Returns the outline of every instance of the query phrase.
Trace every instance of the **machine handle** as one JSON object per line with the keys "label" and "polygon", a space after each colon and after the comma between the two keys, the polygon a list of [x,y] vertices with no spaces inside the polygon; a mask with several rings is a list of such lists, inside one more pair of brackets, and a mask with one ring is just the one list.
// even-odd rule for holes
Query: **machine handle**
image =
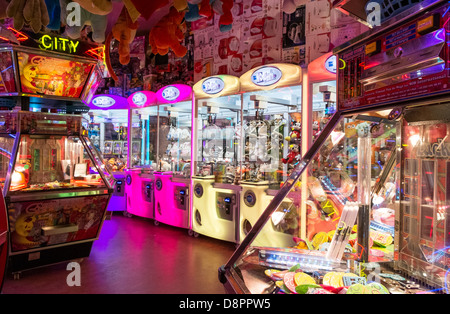
{"label": "machine handle", "polygon": [[41,228],[41,232],[43,236],[47,236],[61,234],[67,233],[76,232],[79,230],[78,225],[72,224],[68,224],[66,225],[46,226]]}

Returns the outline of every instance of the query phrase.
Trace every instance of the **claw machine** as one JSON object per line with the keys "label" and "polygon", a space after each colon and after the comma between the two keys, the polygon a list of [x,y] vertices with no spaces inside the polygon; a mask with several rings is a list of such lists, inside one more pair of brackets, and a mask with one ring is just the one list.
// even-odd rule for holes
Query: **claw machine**
{"label": "claw machine", "polygon": [[[245,238],[267,205],[281,187],[297,162],[297,156],[301,155],[302,123],[302,81],[303,77],[301,67],[293,64],[272,64],[254,68],[240,77],[244,116],[243,117],[243,130],[244,144],[242,164],[243,174],[240,183],[241,188],[239,229],[241,241]],[[294,204],[288,200],[282,206],[293,214],[286,218],[286,230],[274,226],[266,228],[263,232],[269,239],[283,241],[285,231],[297,227],[298,219],[294,211],[289,210]]]}
{"label": "claw machine", "polygon": [[158,131],[157,162],[154,174],[155,178],[155,224],[162,223],[173,226],[190,230],[190,192],[191,168],[191,143],[192,121],[192,87],[182,84],[168,85],[156,92],[160,124]]}
{"label": "claw machine", "polygon": [[127,144],[128,148],[127,163],[128,166],[125,172],[126,192],[127,208],[126,215],[132,215],[144,218],[153,219],[155,207],[154,188],[154,171],[156,167],[158,132],[159,124],[158,109],[156,105],[156,93],[148,91],[139,91],[129,96],[128,100],[130,108],[128,118],[128,139]]}
{"label": "claw machine", "polygon": [[194,115],[193,167],[192,225],[192,231],[196,234],[200,234],[217,239],[235,243],[239,241],[239,229],[238,222],[239,218],[240,192],[241,165],[242,153],[241,144],[242,114],[239,78],[228,75],[219,75],[205,78],[194,85],[195,98]]}
{"label": "claw machine", "polygon": [[[83,103],[94,96],[101,75],[100,66],[101,61],[94,58],[92,52],[103,48],[78,41],[47,34],[32,34],[21,32],[19,41],[1,42],[2,52],[1,88],[2,108],[0,113],[1,173],[1,185],[6,204],[10,234],[8,246],[9,252],[9,270],[14,273],[37,267],[89,256],[94,241],[99,237],[112,191],[113,178],[82,126],[82,113],[87,113],[90,108]],[[11,34],[4,39],[15,37]]]}
{"label": "claw machine", "polygon": [[[449,241],[448,155],[449,105],[449,16],[450,9],[448,1],[429,0],[420,3],[334,50],[339,62],[337,77],[337,109],[317,138],[299,160],[285,183],[271,201],[250,232],[226,264],[219,269],[219,278],[229,293],[372,294],[396,294],[449,293]],[[297,199],[299,205],[294,208],[305,228],[290,229],[290,242],[280,246],[261,236],[266,225],[280,225],[289,213],[282,207],[283,201]]]}
{"label": "claw machine", "polygon": [[90,109],[88,113],[83,114],[83,125],[88,132],[88,136],[96,149],[100,151],[106,163],[110,166],[115,181],[114,186],[114,191],[108,208],[108,212],[120,211],[122,212],[127,210],[126,206],[125,183],[125,173],[128,150],[127,140],[128,110],[128,102],[126,98],[116,95],[98,94],[94,96],[89,104]]}

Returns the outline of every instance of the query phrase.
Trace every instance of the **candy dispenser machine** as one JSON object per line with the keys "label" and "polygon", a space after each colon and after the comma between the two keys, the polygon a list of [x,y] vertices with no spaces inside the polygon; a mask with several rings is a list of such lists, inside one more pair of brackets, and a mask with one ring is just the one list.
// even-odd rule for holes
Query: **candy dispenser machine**
{"label": "candy dispenser machine", "polygon": [[[449,40],[449,1],[428,0],[422,2],[334,50],[339,61],[337,88],[337,112],[332,116],[309,150],[305,152],[285,183],[271,201],[250,232],[230,259],[219,271],[219,277],[229,293],[386,293],[399,294],[448,293],[449,276],[448,247],[449,234],[448,162],[450,149],[448,144],[449,114]],[[288,214],[282,204],[295,195],[302,206],[297,209],[300,219],[305,220],[306,230],[290,230],[291,242],[280,247],[263,238],[265,228]],[[301,276],[294,269],[302,269]],[[299,237],[304,232],[307,238]]]}
{"label": "candy dispenser machine", "polygon": [[158,130],[157,159],[156,170],[154,174],[155,178],[155,223],[161,223],[190,230],[190,191],[191,167],[191,143],[192,121],[192,87],[185,85],[178,84],[167,86],[162,88],[156,93],[158,105],[158,111],[160,122]]}
{"label": "candy dispenser machine", "polygon": [[206,78],[198,82],[194,87],[195,96],[194,115],[195,140],[193,142],[193,174],[192,187],[193,191],[192,202],[192,230],[195,235],[200,234],[225,241],[238,243],[238,229],[240,189],[239,183],[241,175],[241,161],[242,153],[241,144],[242,116],[240,88],[239,78],[233,76],[225,75],[219,75]]}
{"label": "candy dispenser machine", "polygon": [[128,153],[128,166],[126,172],[126,188],[127,208],[126,215],[134,215],[140,217],[154,219],[155,200],[154,195],[154,169],[156,165],[157,156],[156,151],[158,139],[158,129],[159,125],[158,108],[156,105],[156,94],[149,91],[140,91],[133,94],[127,99],[130,107],[128,118],[128,137],[127,141]]}

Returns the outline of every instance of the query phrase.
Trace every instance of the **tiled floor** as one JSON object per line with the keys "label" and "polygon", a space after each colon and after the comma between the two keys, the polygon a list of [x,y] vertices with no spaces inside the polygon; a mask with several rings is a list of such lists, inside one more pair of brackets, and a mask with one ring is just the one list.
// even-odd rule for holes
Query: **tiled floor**
{"label": "tiled floor", "polygon": [[111,219],[105,222],[100,238],[94,243],[90,257],[80,261],[81,269],[81,287],[68,287],[66,280],[72,271],[66,270],[67,263],[60,264],[22,272],[19,280],[14,280],[10,273],[5,280],[2,294],[66,294],[164,294],[168,293],[177,294],[224,294],[225,290],[218,280],[218,269],[221,265],[225,264],[235,249],[235,244],[200,236],[196,238],[188,235],[187,230],[177,228],[164,225],[155,226],[152,220],[137,218],[127,218],[117,212]]}

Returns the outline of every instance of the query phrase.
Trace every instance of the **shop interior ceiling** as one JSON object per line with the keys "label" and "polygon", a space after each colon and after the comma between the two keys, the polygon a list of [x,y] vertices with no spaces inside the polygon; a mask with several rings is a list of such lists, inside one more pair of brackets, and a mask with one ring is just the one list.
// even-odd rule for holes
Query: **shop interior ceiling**
{"label": "shop interior ceiling", "polygon": [[[139,27],[137,31],[137,36],[147,35],[150,30],[165,16],[169,13],[171,5],[173,7],[173,1],[161,1],[166,2],[161,8],[152,13],[149,19],[145,19],[143,16],[139,17],[138,21]],[[112,12],[108,14],[108,24],[106,32],[107,33],[111,32],[113,26],[115,25],[124,6],[123,0],[112,0],[113,8]],[[159,1],[161,0],[146,0],[149,1]]]}

